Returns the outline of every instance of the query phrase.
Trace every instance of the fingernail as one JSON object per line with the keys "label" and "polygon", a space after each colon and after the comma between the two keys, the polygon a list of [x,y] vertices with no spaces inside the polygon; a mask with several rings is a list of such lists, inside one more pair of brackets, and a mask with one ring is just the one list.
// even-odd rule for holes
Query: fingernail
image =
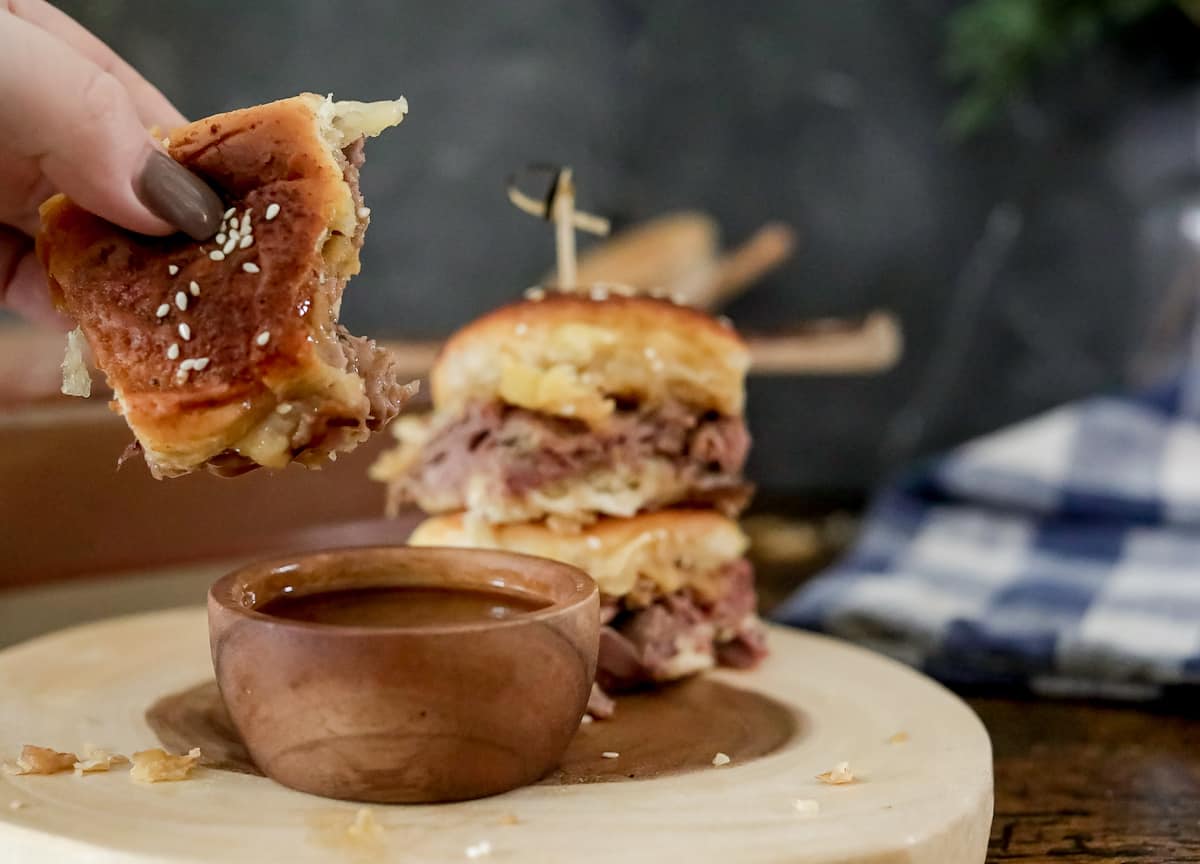
{"label": "fingernail", "polygon": [[142,203],[156,215],[199,241],[208,239],[217,233],[224,207],[219,197],[205,182],[161,151],[155,149],[146,161],[138,182],[137,194]]}

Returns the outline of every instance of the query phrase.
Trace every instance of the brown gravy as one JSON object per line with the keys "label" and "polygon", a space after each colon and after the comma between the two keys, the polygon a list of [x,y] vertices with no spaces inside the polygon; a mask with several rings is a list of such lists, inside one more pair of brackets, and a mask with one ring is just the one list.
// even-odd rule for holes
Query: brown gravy
{"label": "brown gravy", "polygon": [[342,589],[305,594],[283,593],[254,608],[262,614],[294,621],[368,627],[415,627],[465,624],[491,620],[506,620],[550,606],[547,600],[525,593],[510,591],[412,586],[376,586]]}

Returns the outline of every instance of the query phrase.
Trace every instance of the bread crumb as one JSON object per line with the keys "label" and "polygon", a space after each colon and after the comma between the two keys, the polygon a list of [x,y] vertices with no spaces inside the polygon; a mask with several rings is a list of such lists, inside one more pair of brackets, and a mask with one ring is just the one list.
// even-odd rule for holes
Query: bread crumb
{"label": "bread crumb", "polygon": [[187,755],[177,756],[168,753],[160,748],[154,748],[149,750],[135,752],[132,756],[131,780],[150,783],[168,781],[186,780],[202,755],[199,748],[192,748]]}
{"label": "bread crumb", "polygon": [[887,741],[892,744],[904,743],[909,740],[908,732],[900,731],[892,735]]}
{"label": "bread crumb", "polygon": [[717,752],[712,760],[712,765],[718,767],[729,764],[732,760],[728,755],[722,752]]}
{"label": "bread crumb", "polygon": [[354,821],[347,829],[348,836],[356,841],[373,841],[378,839],[382,832],[382,828],[375,819],[373,811],[369,808],[363,807],[356,812]]}
{"label": "bread crumb", "polygon": [[128,764],[130,760],[125,755],[111,753],[102,749],[89,750],[86,759],[74,762],[74,771],[77,777],[89,773],[106,772],[116,765]]}
{"label": "bread crumb", "polygon": [[798,813],[807,814],[814,814],[819,812],[819,802],[813,799],[798,799],[793,802],[793,807]]}
{"label": "bread crumb", "polygon": [[848,762],[843,761],[839,763],[831,770],[818,775],[816,779],[831,785],[842,785],[851,783],[855,781],[855,777],[851,770]]}
{"label": "bread crumb", "polygon": [[491,855],[492,847],[489,841],[482,841],[465,848],[464,852],[467,858],[472,860]]}
{"label": "bread crumb", "polygon": [[50,775],[71,770],[79,758],[73,753],[56,751],[50,748],[25,744],[15,764],[5,763],[5,772],[11,775]]}
{"label": "bread crumb", "polygon": [[614,759],[619,758],[619,753],[615,751],[606,751],[602,752],[601,756],[606,759]]}
{"label": "bread crumb", "polygon": [[507,813],[502,815],[499,821],[499,824],[508,826],[520,824],[520,820],[515,813]]}

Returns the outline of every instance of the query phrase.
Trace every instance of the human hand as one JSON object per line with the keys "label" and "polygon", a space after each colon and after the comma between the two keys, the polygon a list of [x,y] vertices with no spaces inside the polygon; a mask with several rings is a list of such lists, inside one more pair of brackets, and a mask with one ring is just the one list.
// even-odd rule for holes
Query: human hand
{"label": "human hand", "polygon": [[187,121],[157,89],[82,26],[43,0],[0,0],[0,303],[32,319],[61,324],[61,317],[53,310],[43,271],[33,252],[33,237],[39,228],[38,206],[55,192],[64,192],[82,207],[129,230],[150,235],[165,235],[181,230],[200,240],[213,235],[221,218],[221,201],[203,182],[166,155],[147,130],[153,126],[169,130]]}

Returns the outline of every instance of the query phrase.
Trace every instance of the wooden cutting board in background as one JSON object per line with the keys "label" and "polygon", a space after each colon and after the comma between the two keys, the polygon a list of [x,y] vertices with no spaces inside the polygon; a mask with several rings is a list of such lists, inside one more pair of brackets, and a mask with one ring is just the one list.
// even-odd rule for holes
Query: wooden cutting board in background
{"label": "wooden cutting board in background", "polygon": [[[633,862],[875,864],[983,864],[992,810],[992,770],[989,738],[976,716],[951,693],[904,666],[836,640],[789,630],[770,630],[771,658],[751,673],[723,671],[711,677],[794,713],[790,734],[766,755],[717,766],[700,759],[690,771],[641,779],[610,776],[599,782],[533,786],[493,798],[445,806],[370,806],[377,831],[357,835],[349,830],[361,807],[289,791],[261,777],[207,767],[187,782],[137,785],[124,770],[87,776],[0,776],[0,844],[9,859],[25,864],[222,862],[458,862],[474,857],[487,861],[555,864]],[[212,679],[205,612],[198,607],[119,618],[59,632],[0,652],[0,758],[12,759],[25,742],[72,750],[90,745],[124,753],[158,745],[144,712],[161,698]],[[645,750],[705,747],[705,754],[746,752],[739,726],[714,731],[710,719],[712,712],[697,708],[684,720],[650,727]],[[573,750],[619,751],[620,725],[583,725]],[[814,776],[847,759],[857,781],[828,786]]]}

